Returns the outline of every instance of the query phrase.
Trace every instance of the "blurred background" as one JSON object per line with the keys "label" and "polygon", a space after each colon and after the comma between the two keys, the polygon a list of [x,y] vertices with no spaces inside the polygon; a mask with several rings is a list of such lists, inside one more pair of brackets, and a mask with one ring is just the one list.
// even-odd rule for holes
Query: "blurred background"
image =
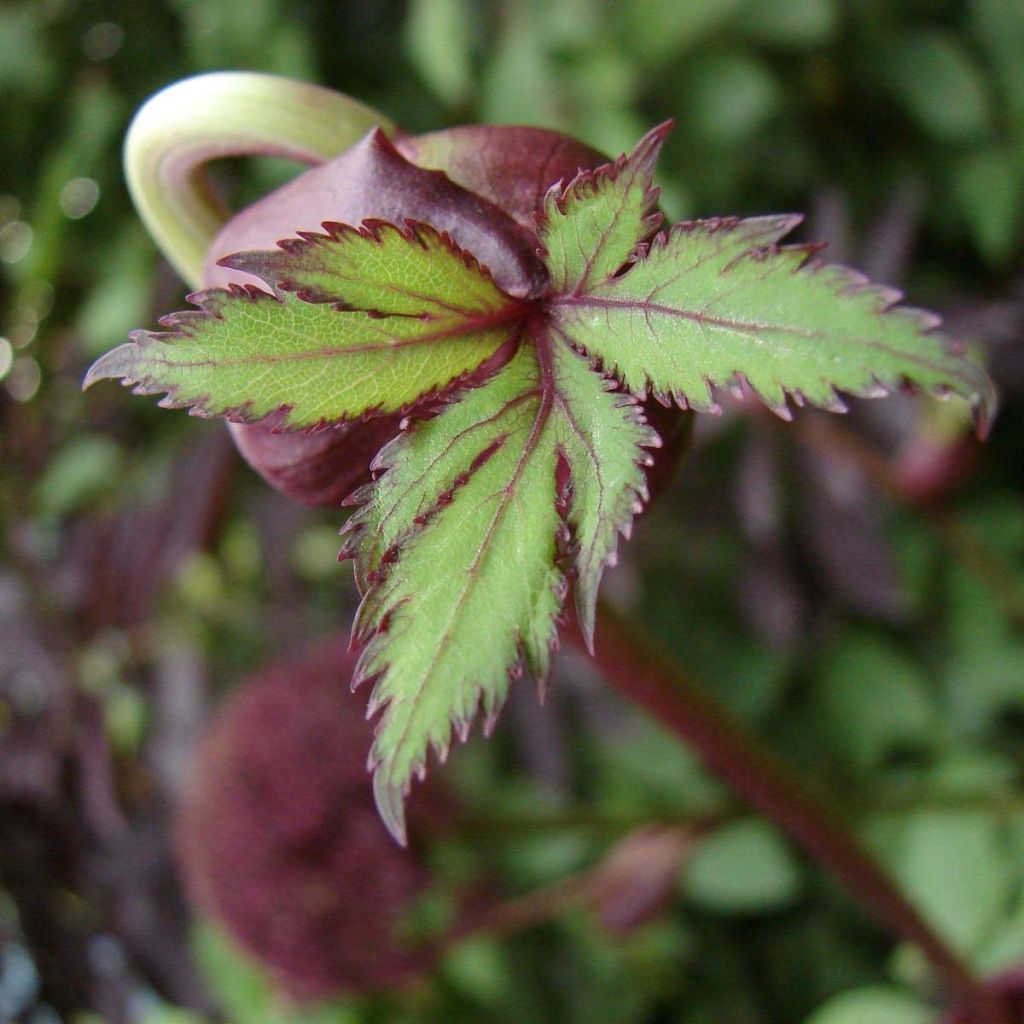
{"label": "blurred background", "polygon": [[[184,290],[136,221],[120,174],[120,143],[133,112],[151,93],[186,75],[219,68],[263,70],[320,82],[366,101],[414,132],[467,122],[527,123],[561,129],[612,155],[629,149],[651,124],[676,118],[659,173],[670,218],[799,210],[809,214],[800,236],[932,309],[988,363],[1004,401],[990,441],[979,446],[956,407],[905,396],[855,406],[847,418],[802,411],[791,426],[735,402],[698,425],[694,447],[669,490],[642,520],[605,588],[612,604],[640,620],[697,680],[821,787],[947,942],[985,974],[1024,963],[1024,36],[1024,7],[1008,0],[419,0],[415,2],[3,0],[0,24],[0,1022],[129,1024],[444,1022],[925,1024],[941,1014],[937,984],[916,950],[895,943],[771,825],[751,814],[672,738],[614,695],[582,656],[560,656],[543,710],[526,682],[517,686],[493,740],[470,739],[436,775],[444,790],[422,809],[423,837],[408,859],[395,860],[368,812],[360,768],[299,772],[305,751],[331,748],[331,716],[289,712],[316,704],[313,661],[281,660],[346,631],[356,600],[349,567],[336,565],[342,512],[303,510],[271,491],[239,461],[222,426],[166,411],[110,385],[79,391],[89,361],[184,302]],[[275,161],[251,160],[219,168],[218,183],[239,206],[296,172]],[[412,953],[393,965],[365,922],[392,914]],[[286,820],[295,798],[274,786],[288,776],[309,801],[309,820]]]}

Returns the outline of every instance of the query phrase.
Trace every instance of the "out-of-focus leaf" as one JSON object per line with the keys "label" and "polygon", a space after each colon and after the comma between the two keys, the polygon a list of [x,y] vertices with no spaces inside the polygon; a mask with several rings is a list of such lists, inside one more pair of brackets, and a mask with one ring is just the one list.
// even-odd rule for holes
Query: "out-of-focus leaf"
{"label": "out-of-focus leaf", "polygon": [[560,100],[563,94],[562,84],[549,49],[549,39],[544,35],[542,19],[536,14],[536,4],[526,0],[522,4],[508,5],[505,9],[505,16],[499,23],[499,36],[491,56],[482,74],[478,103],[482,122],[501,124],[524,124],[553,129],[563,128],[565,119]]}
{"label": "out-of-focus leaf", "polygon": [[[13,265],[12,269],[19,280],[54,280],[61,272],[62,262],[66,256],[65,239],[71,224],[61,201],[62,192],[71,179],[96,173],[96,168],[115,134],[123,127],[123,99],[108,82],[101,79],[95,81],[87,80],[71,93],[61,130],[54,135],[45,160],[36,174],[35,190],[29,219],[33,230],[33,242],[25,257]],[[73,259],[80,259],[80,253],[76,252]]]}
{"label": "out-of-focus leaf", "polygon": [[961,744],[953,747],[926,774],[926,783],[929,791],[940,797],[957,798],[982,798],[987,794],[994,797],[1002,795],[1009,796],[1013,791],[1018,772],[1014,760],[1005,751],[982,746]]}
{"label": "out-of-focus leaf", "polygon": [[244,957],[223,933],[209,923],[201,922],[194,931],[192,944],[195,958],[204,978],[234,1024],[257,1020],[272,1024],[277,1024],[281,1019],[277,1009],[270,981],[256,964]]}
{"label": "out-of-focus leaf", "polygon": [[1021,225],[1024,218],[1024,175],[1024,164],[1019,157],[1004,149],[988,148],[967,155],[954,169],[954,187],[961,206],[967,217],[977,247],[991,265],[1001,267],[1021,245]]}
{"label": "out-of-focus leaf", "polygon": [[989,102],[983,78],[970,53],[954,35],[936,30],[919,32],[905,37],[891,56],[892,62],[885,72],[890,78],[895,96],[926,131],[942,142],[963,142],[975,139],[986,131],[990,124]]}
{"label": "out-of-focus leaf", "polygon": [[0,7],[0,87],[11,93],[39,94],[52,85],[56,70],[56,63],[45,45],[44,37],[45,17],[42,5],[24,1],[19,3],[7,3]]}
{"label": "out-of-focus leaf", "polygon": [[153,247],[142,229],[133,223],[105,249],[104,258],[96,269],[97,276],[86,294],[77,316],[78,331],[84,351],[93,357],[118,343],[150,315],[154,261]]}
{"label": "out-of-focus leaf", "polygon": [[209,1024],[209,1018],[196,1012],[161,1003],[159,1005],[151,1006],[142,1011],[138,1019],[140,1024]]}
{"label": "out-of-focus leaf", "polygon": [[774,75],[764,63],[752,55],[736,51],[694,57],[684,69],[683,80],[686,90],[682,98],[683,122],[703,139],[727,150],[739,147],[764,125],[782,106],[782,94]]}
{"label": "out-of-focus leaf", "polygon": [[912,994],[896,987],[879,985],[865,987],[845,992],[831,999],[817,1010],[806,1020],[805,1024],[931,1024],[934,1018],[934,1010]]}
{"label": "out-of-focus leaf", "polygon": [[829,748],[848,758],[862,771],[877,767],[887,755],[906,746],[924,750],[935,743],[940,726],[938,709],[919,666],[894,645],[879,635],[862,630],[852,631],[831,647],[822,665],[815,691],[818,707],[817,721]]}
{"label": "out-of-focus leaf", "polygon": [[213,70],[228,67],[253,67],[270,72],[302,79],[313,79],[317,77],[316,61],[312,51],[310,34],[300,20],[286,15],[284,9],[274,0],[248,0],[243,18],[232,0],[170,0],[180,13],[185,32],[185,44],[193,70]]}
{"label": "out-of-focus leaf", "polygon": [[997,818],[980,812],[942,811],[918,811],[906,821],[896,871],[905,891],[937,931],[957,950],[969,955],[988,937],[1006,911],[1017,874]]}
{"label": "out-of-focus leaf", "polygon": [[336,573],[334,564],[338,546],[337,530],[325,524],[311,526],[297,535],[292,552],[292,563],[299,574],[307,580],[318,580],[335,579]]}
{"label": "out-of-focus leaf", "polygon": [[576,983],[562,991],[554,1019],[569,1024],[617,1024],[648,1019],[652,1014],[652,1004],[657,998],[657,992],[639,985],[623,955],[623,947],[611,939],[603,929],[594,927],[591,915],[579,913],[569,916],[563,923],[571,939],[572,952],[566,963]]}
{"label": "out-of-focus leaf", "polygon": [[728,24],[744,7],[743,0],[689,0],[682,2],[675,0],[631,0],[616,5],[619,17],[618,28],[635,58],[650,66],[655,66],[675,55],[681,55]]}
{"label": "out-of-focus leaf", "polygon": [[1018,898],[1017,903],[1005,919],[1000,922],[975,955],[973,961],[979,971],[986,976],[992,975],[1019,965],[1024,958],[1024,898]]}
{"label": "out-of-focus leaf", "polygon": [[822,45],[833,37],[839,21],[838,4],[833,0],[756,0],[746,3],[736,24],[741,32],[754,40],[768,44],[795,48],[809,48]]}
{"label": "out-of-focus leaf", "polygon": [[361,1024],[363,1017],[357,1004],[342,1000],[310,1005],[299,1008],[286,1003],[276,994],[270,978],[257,964],[249,959],[221,932],[209,923],[201,922],[196,928],[193,939],[194,955],[207,983],[223,1008],[231,1024],[357,1024]]}
{"label": "out-of-focus leaf", "polygon": [[595,780],[606,804],[613,811],[628,813],[638,806],[650,806],[666,812],[686,812],[698,814],[719,809],[725,798],[722,788],[703,768],[695,755],[676,741],[674,737],[649,719],[637,716],[615,729],[614,733],[602,739]]}
{"label": "out-of-focus leaf", "polygon": [[611,154],[628,151],[647,126],[636,108],[637,100],[642,84],[634,62],[616,40],[599,39],[584,46],[567,58],[561,77],[571,95],[572,116],[570,125],[572,133],[600,151]]}
{"label": "out-of-focus leaf", "polygon": [[492,937],[480,935],[458,944],[446,953],[440,969],[450,983],[485,1006],[498,1004],[502,1001],[513,977],[513,971],[499,942]]}
{"label": "out-of-focus leaf", "polygon": [[793,855],[778,833],[762,820],[748,820],[725,825],[697,843],[684,870],[683,886],[686,897],[702,909],[724,914],[758,914],[776,911],[793,903],[799,896],[802,888],[799,868]]}
{"label": "out-of-focus leaf", "polygon": [[85,434],[71,441],[54,459],[37,485],[35,495],[36,506],[44,516],[59,517],[73,510],[102,493],[114,491],[119,482],[119,469],[121,462],[121,452],[111,439],[93,434]]}
{"label": "out-of-focus leaf", "polygon": [[[949,636],[949,656],[944,665],[951,714],[960,727],[974,734],[987,727],[1002,710],[1024,707],[1020,668],[1024,661],[1024,636],[1019,628],[1007,619],[998,599],[986,581],[964,568],[950,567],[946,602]],[[1001,545],[999,549],[1006,553],[1007,548]]]}
{"label": "out-of-focus leaf", "polygon": [[112,747],[118,753],[127,755],[137,753],[141,748],[150,719],[150,709],[139,690],[123,685],[112,688],[104,697],[103,707],[106,732]]}
{"label": "out-of-focus leaf", "polygon": [[474,7],[468,0],[412,0],[405,24],[405,46],[410,59],[423,78],[441,100],[450,106],[457,106],[467,99],[472,86],[471,47],[471,32]]}
{"label": "out-of-focus leaf", "polygon": [[1017,140],[1024,140],[1024,63],[1019,56],[1024,50],[1024,7],[1015,3],[1007,3],[1002,0],[973,0],[970,4],[970,25],[974,35],[981,41],[995,65],[996,79],[1008,107],[1006,122],[1008,128]]}

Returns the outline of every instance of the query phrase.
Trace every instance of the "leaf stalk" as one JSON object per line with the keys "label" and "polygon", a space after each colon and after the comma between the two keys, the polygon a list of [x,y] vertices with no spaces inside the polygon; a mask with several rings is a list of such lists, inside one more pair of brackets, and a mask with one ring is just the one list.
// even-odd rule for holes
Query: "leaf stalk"
{"label": "leaf stalk", "polygon": [[394,126],[387,117],[340,93],[319,86],[266,74],[247,72],[216,72],[187,78],[157,93],[138,111],[127,133],[124,152],[125,176],[137,211],[162,253],[191,288],[201,287],[206,252],[230,214],[207,181],[203,165],[220,158],[258,155],[280,157],[315,166],[345,151],[376,125],[389,134]]}

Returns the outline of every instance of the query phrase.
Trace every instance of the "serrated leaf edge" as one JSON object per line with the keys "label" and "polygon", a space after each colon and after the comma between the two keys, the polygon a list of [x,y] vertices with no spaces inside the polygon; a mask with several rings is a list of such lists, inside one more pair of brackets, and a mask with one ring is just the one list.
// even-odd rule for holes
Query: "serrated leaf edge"
{"label": "serrated leaf edge", "polygon": [[[297,235],[277,241],[278,250],[248,250],[226,256],[217,261],[219,266],[256,276],[272,289],[291,293],[303,301],[315,304],[330,304],[339,312],[359,311],[382,316],[400,315],[351,305],[339,296],[304,287],[293,278],[284,275],[285,268],[276,269],[284,256],[304,256],[328,243],[342,243],[355,238],[364,239],[383,246],[389,233],[393,233],[404,242],[419,245],[425,252],[429,252],[429,239],[433,238],[461,260],[466,269],[478,274],[513,306],[525,311],[525,301],[507,295],[494,280],[491,270],[470,252],[458,245],[448,232],[439,230],[425,222],[406,217],[401,225],[379,218],[366,218],[357,226],[335,221],[322,221],[322,232],[298,231]],[[452,308],[455,315],[471,315],[476,311]],[[436,303],[436,298],[424,295],[423,299]]]}
{"label": "serrated leaf edge", "polygon": [[[570,493],[564,494],[565,508],[560,514],[569,535],[570,544],[566,551],[570,566],[567,575],[573,586],[577,619],[588,651],[594,654],[594,625],[596,597],[605,570],[618,564],[618,537],[629,540],[635,518],[642,513],[650,498],[645,472],[655,463],[652,455],[645,453],[632,463],[642,472],[641,488],[628,487],[619,498],[610,518],[616,522],[615,535],[606,553],[597,560],[592,599],[588,601],[583,589],[578,585],[582,575],[578,566],[579,544],[575,529],[570,521],[572,478],[571,469],[566,485]],[[615,408],[628,410],[633,424],[645,428],[648,438],[637,446],[641,449],[657,450],[663,446],[663,440],[646,419],[639,399],[624,388],[619,380],[603,371],[598,361],[588,354],[578,353],[585,357],[603,392],[617,395]],[[571,420],[568,404],[563,401],[564,415]]]}
{"label": "serrated leaf edge", "polygon": [[[744,259],[760,260],[783,253],[802,253],[807,258],[791,270],[793,274],[834,273],[841,282],[834,292],[838,298],[872,294],[878,299],[873,315],[905,317],[912,322],[921,336],[928,336],[944,344],[950,356],[964,356],[963,344],[937,331],[942,321],[936,313],[901,304],[903,292],[893,287],[872,282],[861,272],[839,263],[831,263],[814,258],[823,246],[814,243],[776,244],[755,246],[738,253],[723,269],[722,273],[730,272]],[[842,389],[842,393],[860,398],[878,398],[901,391],[924,392],[941,399],[956,395],[970,403],[978,435],[987,436],[996,407],[996,395],[987,374],[965,357],[958,375],[964,383],[964,391],[946,387],[923,387],[906,376],[888,380],[870,371],[868,383],[857,389]],[[761,403],[783,420],[791,421],[794,416],[787,402],[773,402],[755,388],[741,370],[721,379],[704,376],[707,389],[704,399],[674,391],[662,392],[653,387],[649,377],[643,387],[630,389],[641,401],[649,396],[666,405],[673,401],[680,409],[719,414],[723,410],[713,396],[713,388],[725,389],[740,397],[745,392],[755,395]],[[665,248],[677,235],[702,230],[710,234],[722,230],[734,230],[745,222],[743,218],[712,218],[680,222],[657,234],[637,252],[631,263],[639,263],[655,250]],[[799,390],[779,383],[779,388],[797,406],[811,405],[835,413],[845,413],[847,408],[838,391],[828,380],[822,380],[831,389],[832,397],[824,401],[811,400]],[[598,353],[592,352],[556,325],[556,329],[564,341],[576,350],[599,362],[605,371],[621,380],[618,365],[605,366]],[[779,215],[780,225],[788,219],[791,228],[801,221],[800,215]],[[929,365],[924,359],[911,354],[895,353],[909,361]],[[574,296],[552,296],[551,302],[571,304]],[[753,220],[768,220],[772,217],[760,217]],[[875,342],[872,347],[884,347]]]}
{"label": "serrated leaf edge", "polygon": [[[413,762],[409,774],[400,786],[393,785],[379,769],[386,762],[375,753],[376,738],[383,728],[388,705],[394,697],[378,698],[373,691],[367,704],[366,718],[382,715],[374,731],[375,742],[368,755],[367,769],[374,774],[374,791],[379,813],[389,831],[402,846],[406,844],[404,805],[414,779],[424,779],[431,752],[441,765],[447,760],[454,738],[463,743],[468,739],[474,721],[483,714],[482,732],[486,737],[492,733],[507,698],[509,685],[521,678],[528,665],[542,700],[552,657],[559,649],[559,626],[563,624],[568,587],[567,574],[560,566],[566,555],[567,532],[561,527],[555,533],[556,554],[552,566],[555,576],[550,592],[555,599],[556,607],[547,629],[546,653],[539,662],[531,656],[519,630],[514,639],[516,655],[505,668],[506,685],[500,699],[487,702],[494,695],[482,686],[474,686],[473,701],[465,714],[450,713],[450,732],[444,741],[431,741]],[[363,647],[350,684],[353,691],[365,685],[376,687],[377,681],[387,670],[387,663],[372,673],[366,672],[364,665],[374,657],[377,647],[386,636],[390,619],[401,604],[394,604],[380,613],[377,626],[364,628],[362,610],[372,591],[367,589],[355,618],[350,648]],[[399,563],[401,547],[420,536],[441,507],[444,496],[454,492],[455,486],[443,492],[427,510],[418,516],[416,526],[390,547],[380,563],[385,574]],[[383,448],[375,461],[383,474],[395,464],[387,460],[400,450],[401,435]],[[485,461],[478,455],[458,486],[464,486]],[[348,500],[371,497],[373,484],[355,491]],[[378,585],[381,579],[367,580],[368,589]]]}
{"label": "serrated leaf edge", "polygon": [[[230,422],[249,424],[280,416],[273,433],[313,433],[341,423],[361,422],[380,415],[414,415],[444,400],[445,396],[479,386],[489,379],[512,358],[522,339],[522,327],[476,367],[454,377],[439,387],[428,389],[411,401],[394,410],[386,410],[378,406],[352,413],[344,411],[337,417],[294,425],[288,419],[295,405],[284,403],[256,417],[250,413],[251,402],[216,410],[212,409],[210,393],[179,400],[180,385],[163,385],[150,374],[136,376],[134,372],[134,354],[140,350],[194,339],[199,325],[212,319],[225,320],[216,307],[227,298],[240,299],[255,303],[267,301],[282,302],[280,298],[253,285],[230,284],[226,289],[209,289],[187,295],[187,300],[199,308],[171,313],[159,319],[159,324],[172,330],[162,332],[143,329],[132,331],[127,342],[112,349],[97,359],[88,370],[82,385],[84,391],[102,379],[119,379],[123,385],[131,386],[133,394],[150,396],[164,394],[158,405],[163,408],[184,409],[191,415],[208,419],[223,417]],[[429,344],[429,340],[420,339],[408,344]],[[353,316],[363,311],[344,311]]]}
{"label": "serrated leaf edge", "polygon": [[[550,187],[534,217],[538,239],[542,237],[552,220],[550,212],[553,208],[564,217],[572,202],[584,202],[597,194],[602,185],[616,182],[625,173],[635,174],[637,178],[646,179],[644,186],[644,207],[646,211],[642,217],[638,232],[636,246],[640,246],[657,231],[664,218],[657,206],[661,189],[653,184],[654,168],[665,140],[675,125],[674,120],[669,119],[648,131],[629,154],[622,154],[613,161],[591,169],[580,169],[574,178],[557,182]],[[587,266],[579,281],[575,282],[574,290],[578,291],[584,288],[592,268],[592,261],[588,261]],[[542,244],[536,252],[543,262],[549,254]]]}

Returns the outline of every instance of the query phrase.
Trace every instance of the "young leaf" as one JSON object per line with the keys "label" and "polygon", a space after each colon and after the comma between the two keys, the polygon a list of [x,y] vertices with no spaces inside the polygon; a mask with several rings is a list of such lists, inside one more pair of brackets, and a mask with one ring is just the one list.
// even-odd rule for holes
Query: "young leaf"
{"label": "young leaf", "polygon": [[[403,801],[413,774],[424,770],[426,755],[431,746],[446,756],[453,725],[465,733],[479,705],[492,721],[504,701],[510,675],[525,659],[539,678],[546,673],[555,619],[562,600],[563,578],[554,565],[559,521],[555,503],[556,451],[541,440],[549,407],[541,396],[537,360],[526,346],[496,377],[409,435],[401,437],[382,451],[381,464],[388,469],[375,486],[371,505],[363,511],[365,539],[360,561],[377,565],[373,577],[364,563],[359,574],[370,582],[353,629],[354,640],[370,639],[357,668],[356,681],[378,677],[370,703],[371,713],[384,705],[371,756],[376,799],[384,822],[399,841],[404,841]],[[401,549],[391,555],[391,537],[401,538]]]}
{"label": "young leaf", "polygon": [[[237,252],[206,272],[257,275],[271,291],[234,285],[195,296],[202,309],[165,318],[169,333],[141,332],[93,365],[85,382],[120,376],[143,392],[168,394],[163,403],[248,422],[277,411],[281,426],[304,427],[405,408],[443,391],[449,400],[432,419],[414,424],[377,455],[375,482],[357,492],[344,553],[353,556],[362,599],[352,641],[363,646],[354,682],[373,681],[370,712],[381,712],[370,757],[380,815],[397,839],[404,841],[403,801],[414,775],[423,774],[431,748],[444,757],[454,730],[464,737],[479,707],[492,724],[513,678],[527,666],[543,684],[568,584],[574,585],[580,627],[591,643],[599,578],[647,497],[644,469],[660,439],[643,418],[636,396],[674,397],[682,407],[713,408],[711,388],[746,383],[774,410],[788,416],[787,398],[840,409],[839,390],[863,396],[908,383],[971,400],[983,425],[994,403],[988,378],[932,331],[935,317],[897,306],[898,292],[873,286],[850,270],[812,261],[809,247],[779,247],[798,216],[693,221],[651,238],[660,220],[652,172],[668,126],[649,132],[629,157],[572,176],[568,185],[543,193],[552,167],[594,166],[597,157],[579,147],[535,146],[529,158],[473,163],[496,129],[460,129],[464,156],[454,162],[483,195],[411,163],[379,132],[232,221],[240,247],[265,245],[270,224],[298,225],[314,207],[354,221],[374,212],[359,230],[332,222],[279,243],[276,251]],[[447,153],[446,134],[418,154]],[[544,194],[534,235],[526,219]],[[530,129],[515,129],[521,143],[536,138]]]}
{"label": "young leaf", "polygon": [[598,588],[605,566],[614,564],[618,532],[628,537],[633,516],[639,513],[648,496],[643,466],[652,464],[652,458],[640,449],[661,447],[661,439],[644,421],[637,401],[627,394],[611,390],[612,384],[594,373],[587,360],[581,358],[564,345],[551,343],[551,352],[556,374],[554,434],[559,453],[569,467],[567,520],[573,532],[572,565],[578,620],[589,649],[593,650],[594,619]]}
{"label": "young leaf", "polygon": [[409,223],[404,230],[375,222],[358,230],[333,224],[329,235],[306,235],[281,253],[246,253],[234,258],[234,266],[260,274],[271,287],[292,283],[304,296],[272,295],[253,287],[210,290],[192,297],[202,311],[173,314],[160,322],[170,333],[135,331],[130,342],[104,355],[90,369],[84,385],[106,378],[123,378],[143,394],[168,393],[162,404],[249,422],[283,409],[282,426],[308,427],[370,413],[396,411],[471,374],[521,332],[522,306],[495,286],[488,272],[444,235],[426,225]]}
{"label": "young leaf", "polygon": [[929,314],[898,306],[899,292],[871,285],[854,271],[810,260],[808,247],[779,247],[777,243],[801,218],[793,216],[719,219],[680,224],[646,244],[653,215],[653,165],[666,128],[649,133],[629,158],[580,176],[560,194],[549,193],[538,228],[556,290],[549,302],[553,326],[567,341],[598,358],[635,393],[674,397],[683,408],[713,409],[710,387],[746,382],[769,406],[786,416],[786,395],[828,408],[842,408],[836,389],[863,396],[880,393],[909,382],[933,392],[957,394],[975,403],[983,426],[995,401],[986,376],[932,329],[938,321]]}
{"label": "young leaf", "polygon": [[330,303],[343,310],[362,310],[382,316],[418,317],[436,326],[450,325],[455,329],[476,323],[496,310],[500,313],[511,302],[494,284],[488,271],[480,266],[475,258],[454,244],[450,237],[425,224],[407,221],[404,229],[380,220],[367,220],[358,228],[331,222],[323,224],[324,233],[300,232],[299,237],[282,240],[278,250],[237,253],[220,261],[220,265],[252,274],[277,288],[294,293],[306,302]]}
{"label": "young leaf", "polygon": [[591,625],[599,575],[614,555],[616,531],[626,529],[644,494],[642,445],[657,445],[657,437],[643,422],[631,397],[610,392],[608,382],[566,346],[541,338],[536,348],[525,346],[495,378],[383,449],[377,466],[384,474],[353,500],[368,502],[351,520],[346,553],[354,554],[363,599],[353,631],[355,642],[367,642],[355,678],[376,680],[370,711],[384,708],[371,755],[378,805],[385,823],[400,841],[404,836],[402,803],[413,775],[423,772],[430,748],[446,756],[453,726],[464,736],[479,705],[490,725],[505,699],[509,681],[526,664],[541,683],[545,677],[566,586],[559,555],[569,542],[559,512],[559,464],[563,459],[568,468],[568,520],[573,530],[581,619]]}
{"label": "young leaf", "polygon": [[773,242],[795,223],[791,217],[699,221],[677,225],[666,235],[660,235],[622,275],[590,280],[585,289],[552,299],[552,323],[567,340],[598,358],[636,394],[672,395],[683,408],[713,409],[710,386],[730,385],[742,379],[774,410],[786,416],[786,395],[827,408],[842,408],[835,390],[866,396],[883,393],[908,382],[932,392],[956,394],[974,403],[982,426],[990,418],[994,397],[987,377],[940,336],[930,332],[938,320],[929,314],[896,305],[900,293],[872,285],[850,269],[809,261],[806,247],[778,247]]}
{"label": "young leaf", "polygon": [[654,168],[672,122],[667,122],[647,133],[629,157],[621,157],[615,163],[580,173],[564,190],[557,185],[548,192],[538,222],[538,231],[554,292],[569,293],[584,291],[591,280],[600,282],[612,276],[626,264],[640,242],[652,235],[662,220],[656,206],[659,191],[653,185]]}

